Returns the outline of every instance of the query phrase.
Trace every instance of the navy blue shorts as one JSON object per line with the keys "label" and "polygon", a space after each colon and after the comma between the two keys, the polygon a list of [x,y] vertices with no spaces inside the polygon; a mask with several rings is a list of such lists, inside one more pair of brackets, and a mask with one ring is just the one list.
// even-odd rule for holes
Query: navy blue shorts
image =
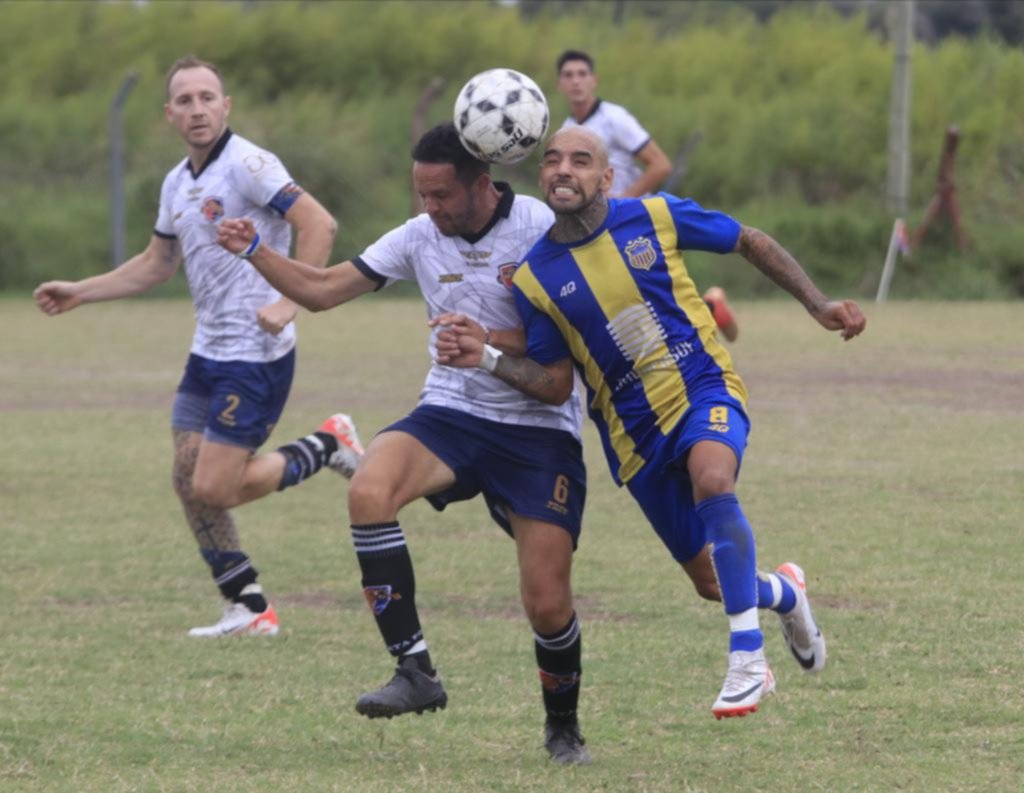
{"label": "navy blue shorts", "polygon": [[717,398],[713,401],[700,402],[690,408],[666,440],[658,457],[647,463],[625,484],[660,538],[679,563],[689,561],[699,554],[707,542],[706,530],[695,509],[692,484],[686,466],[686,455],[698,441],[711,440],[727,444],[735,453],[739,464],[742,460],[750,427],[749,420],[741,404],[730,398]]}
{"label": "navy blue shorts", "polygon": [[179,430],[203,433],[205,439],[234,446],[256,449],[266,441],[283,411],[294,375],[295,349],[275,361],[267,363],[236,361],[215,361],[191,354],[188,359],[172,411],[172,428]]}
{"label": "navy blue shorts", "polygon": [[482,492],[494,521],[511,535],[508,512],[560,526],[570,534],[575,548],[578,542],[586,494],[586,474],[580,442],[570,433],[557,429],[507,424],[478,418],[462,411],[436,406],[425,405],[381,431],[402,431],[416,438],[455,473],[456,483],[448,490],[426,497],[435,509],[442,510],[450,503],[471,499]]}

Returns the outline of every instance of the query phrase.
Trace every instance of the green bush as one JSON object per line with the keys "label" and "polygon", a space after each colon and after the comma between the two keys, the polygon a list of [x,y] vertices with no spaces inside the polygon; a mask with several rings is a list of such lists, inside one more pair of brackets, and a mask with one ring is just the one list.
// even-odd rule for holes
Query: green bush
{"label": "green bush", "polygon": [[[206,3],[163,2],[144,4],[93,2],[5,3],[0,28],[0,142],[6,155],[0,175],[0,288],[28,288],[44,277],[77,277],[109,267],[107,111],[125,74],[137,71],[139,80],[125,107],[129,249],[138,250],[149,240],[162,176],[184,155],[180,142],[162,118],[165,68],[189,51],[218,62],[235,103],[231,124],[239,133],[278,153],[296,178],[336,215],[341,225],[334,256],[348,257],[406,217],[410,204],[410,112],[424,87],[437,75],[448,82],[429,112],[431,124],[447,119],[457,90],[471,74],[500,64],[534,75],[549,97],[555,127],[567,112],[555,84],[554,58],[565,47],[584,48],[596,56],[602,96],[628,106],[673,158],[696,132],[702,134],[677,192],[734,214],[780,238],[827,289],[873,293],[893,220],[884,207],[892,52],[889,44],[861,16],[843,17],[823,6],[794,3],[762,22],[740,8],[723,13],[667,8],[658,20],[629,14],[623,27],[614,25],[609,4],[523,4],[521,9],[482,2]],[[1024,152],[1024,53],[985,38],[914,46],[911,224],[918,223],[934,191],[944,129],[959,124],[958,196],[973,245],[961,256],[938,227],[912,265],[900,267],[893,290],[906,295],[978,296],[1024,294],[1019,227]],[[701,281],[718,277],[741,294],[760,294],[770,286],[751,270],[693,256],[691,264]],[[534,190],[536,157],[521,166],[495,171],[522,191]]]}

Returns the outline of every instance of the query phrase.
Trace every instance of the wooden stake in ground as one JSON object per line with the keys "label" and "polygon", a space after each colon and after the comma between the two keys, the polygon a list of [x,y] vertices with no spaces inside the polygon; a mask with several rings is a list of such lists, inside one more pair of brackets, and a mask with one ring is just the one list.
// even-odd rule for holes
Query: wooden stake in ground
{"label": "wooden stake in ground", "polygon": [[941,161],[938,174],[936,193],[929,205],[924,219],[912,236],[912,246],[916,249],[921,245],[931,224],[944,210],[948,214],[955,233],[958,250],[965,251],[968,244],[967,234],[962,225],[956,195],[954,176],[955,157],[960,135],[959,130],[956,126],[950,126],[946,130]]}

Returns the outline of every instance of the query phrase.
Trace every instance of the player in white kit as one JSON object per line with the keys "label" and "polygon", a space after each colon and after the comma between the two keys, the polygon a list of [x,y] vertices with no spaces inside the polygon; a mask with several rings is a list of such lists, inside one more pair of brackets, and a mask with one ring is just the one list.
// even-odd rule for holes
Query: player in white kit
{"label": "player in white kit", "polygon": [[189,357],[171,414],[174,449],[173,484],[203,556],[227,605],[219,622],[189,631],[192,636],[213,637],[243,634],[275,635],[280,627],[275,609],[264,598],[255,568],[240,547],[238,532],[229,509],[301,481],[327,465],[351,477],[362,450],[350,420],[341,413],[328,419],[319,431],[268,454],[254,454],[270,433],[284,408],[294,371],[296,304],[280,296],[262,277],[216,244],[217,225],[225,214],[249,217],[272,247],[287,254],[293,227],[297,233],[296,257],[322,268],[327,263],[337,226],[327,210],[295,183],[277,157],[234,134],[226,125],[231,105],[216,66],[193,57],[178,60],[168,72],[165,117],[185,141],[188,156],[167,174],[162,187],[157,222],[147,248],[112,271],[76,282],[49,281],[34,290],[39,308],[53,316],[83,304],[137,295],[171,278],[183,257],[195,309],[196,327]]}
{"label": "player in white kit", "polygon": [[[585,495],[585,474],[579,438],[581,410],[576,400],[554,407],[529,398],[485,372],[432,366],[415,411],[374,437],[349,487],[349,512],[364,592],[389,652],[399,660],[395,676],[385,687],[360,697],[355,708],[372,719],[446,707],[447,695],[433,667],[416,610],[413,567],[397,515],[404,505],[425,496],[438,509],[482,493],[496,522],[514,538],[519,556],[521,597],[532,627],[546,713],[545,746],[556,763],[590,763],[576,716],[581,670],[581,637],[570,586],[571,557],[578,538]],[[262,244],[250,220],[225,220],[221,225],[221,244],[239,254],[254,250],[249,261],[279,290],[310,310],[325,310],[399,280],[416,280],[426,301],[434,335],[455,324],[511,355],[524,354],[524,339],[511,293],[511,278],[523,255],[553,222],[553,213],[537,199],[515,195],[507,184],[491,182],[489,167],[464,150],[452,123],[428,131],[413,149],[413,180],[426,212],[388,233],[356,258],[323,270],[300,265]]]}

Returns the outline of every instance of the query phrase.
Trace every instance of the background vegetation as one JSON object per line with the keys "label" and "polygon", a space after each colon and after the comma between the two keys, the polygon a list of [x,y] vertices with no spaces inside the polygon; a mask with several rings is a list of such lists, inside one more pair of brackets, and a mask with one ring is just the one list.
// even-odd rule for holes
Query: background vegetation
{"label": "background vegetation", "polygon": [[[533,75],[548,93],[556,122],[564,116],[565,104],[555,88],[554,59],[566,47],[585,48],[596,56],[602,96],[630,107],[672,157],[698,132],[702,137],[676,190],[778,235],[830,291],[873,293],[892,223],[884,202],[892,54],[877,5],[531,2],[518,4],[479,2],[149,2],[1,2],[0,14],[0,288],[28,288],[46,277],[80,277],[110,266],[107,108],[126,73],[137,70],[141,78],[125,108],[128,158],[129,251],[144,246],[153,223],[161,179],[182,154],[181,142],[162,119],[163,73],[175,57],[192,52],[221,64],[236,105],[231,124],[239,132],[279,154],[295,176],[337,215],[342,225],[336,255],[350,256],[408,215],[410,112],[421,92],[435,75],[447,80],[444,94],[431,106],[430,122],[445,120],[459,86],[473,73],[499,64]],[[978,297],[1024,295],[1024,224],[1020,224],[1024,166],[1024,57],[1007,22],[998,36],[979,22],[971,39],[951,35],[913,49],[912,227],[932,197],[944,128],[956,123],[962,131],[956,182],[972,246],[966,255],[956,254],[944,223],[937,224],[924,250],[899,270],[894,295]],[[744,265],[694,257],[698,281],[718,280],[741,294],[772,290]],[[499,174],[531,190],[534,161]]]}
{"label": "background vegetation", "polygon": [[[872,309],[867,333],[847,345],[820,330],[792,301],[740,301],[745,333],[731,350],[751,390],[753,430],[738,489],[765,568],[791,558],[805,566],[815,611],[828,637],[829,664],[819,676],[805,676],[788,656],[772,615],[763,620],[778,691],[750,718],[716,722],[709,711],[725,671],[726,623],[719,607],[698,599],[625,492],[612,486],[593,426],[585,427],[590,490],[573,582],[585,638],[581,718],[596,765],[579,769],[553,768],[541,747],[542,718],[531,635],[519,604],[514,548],[476,500],[435,514],[423,501],[403,511],[425,631],[451,697],[445,712],[371,723],[354,713],[355,698],[386,680],[392,668],[359,589],[359,572],[349,537],[344,481],[330,472],[236,511],[242,539],[282,617],[282,635],[273,640],[191,641],[185,630],[215,618],[221,606],[171,489],[169,411],[193,323],[186,300],[103,303],[51,320],[23,299],[0,299],[10,353],[0,356],[0,520],[4,550],[0,556],[0,789],[7,793],[102,793],[210,791],[229,793],[569,793],[832,791],[836,793],[1018,793],[1024,773],[1024,716],[1021,711],[1020,573],[1024,565],[1020,393],[1024,376],[1019,303],[892,303]],[[340,408],[356,416],[364,440],[413,406],[428,363],[420,303],[377,295],[322,315],[301,315],[299,365],[292,397],[270,447],[303,433]]]}

